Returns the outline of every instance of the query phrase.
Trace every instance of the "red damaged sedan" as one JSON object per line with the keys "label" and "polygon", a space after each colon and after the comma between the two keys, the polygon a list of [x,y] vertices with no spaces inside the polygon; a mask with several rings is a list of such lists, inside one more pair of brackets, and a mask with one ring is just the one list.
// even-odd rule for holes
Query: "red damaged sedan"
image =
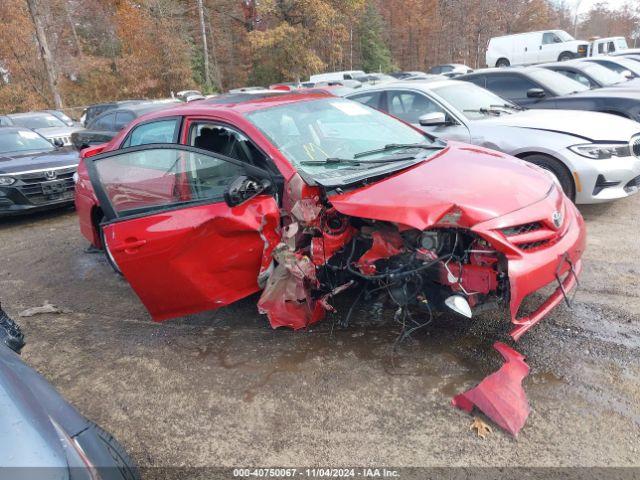
{"label": "red damaged sedan", "polygon": [[[262,289],[258,307],[274,327],[302,328],[322,319],[327,311],[333,311],[332,297],[351,289],[356,299],[391,307],[407,333],[428,322],[435,311],[448,311],[468,317],[489,307],[507,307],[515,327],[510,334],[516,340],[564,299],[577,282],[586,241],[583,218],[551,177],[537,167],[498,152],[459,143],[444,143],[392,117],[354,102],[322,94],[231,95],[165,110],[140,117],[106,145],[85,150],[78,174],[76,201],[82,233],[96,246],[103,247],[113,266],[121,271],[156,321],[222,307]],[[532,312],[519,311],[525,297],[550,284],[556,285],[552,294]]]}

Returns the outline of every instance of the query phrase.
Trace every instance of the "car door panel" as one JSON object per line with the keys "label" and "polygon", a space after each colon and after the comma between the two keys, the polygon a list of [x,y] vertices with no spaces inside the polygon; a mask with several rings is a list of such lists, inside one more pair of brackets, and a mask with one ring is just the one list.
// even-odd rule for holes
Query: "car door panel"
{"label": "car door panel", "polygon": [[270,180],[270,173],[227,157],[193,147],[171,144],[152,144],[112,151],[86,159],[92,184],[107,219],[102,228],[106,250],[155,320],[159,321],[224,306],[259,290],[258,278],[270,265],[272,251],[279,239],[279,211],[277,201],[273,196],[261,193],[232,208],[222,198],[229,185],[240,176],[252,177],[257,181]]}
{"label": "car door panel", "polygon": [[237,207],[231,208],[222,202],[169,211],[109,224],[104,226],[105,241],[116,263],[153,318],[157,321],[219,308],[259,291],[258,276],[264,263],[269,261],[271,251],[277,241],[266,242],[265,238],[278,239],[275,234],[279,221],[278,205],[273,197],[264,195],[252,199]]}

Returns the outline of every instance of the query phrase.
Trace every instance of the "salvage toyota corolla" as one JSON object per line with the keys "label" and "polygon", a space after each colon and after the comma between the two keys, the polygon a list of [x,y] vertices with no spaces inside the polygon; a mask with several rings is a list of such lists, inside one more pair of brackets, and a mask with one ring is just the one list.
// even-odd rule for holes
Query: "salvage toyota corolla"
{"label": "salvage toyota corolla", "polygon": [[[435,311],[452,311],[467,317],[489,307],[507,307],[515,327],[510,334],[516,340],[563,300],[576,284],[585,245],[585,227],[580,214],[549,175],[537,167],[496,151],[454,142],[442,143],[413,127],[358,103],[321,94],[272,94],[227,96],[152,113],[131,124],[108,144],[84,151],[75,194],[82,232],[95,246],[103,246],[112,265],[121,271],[156,321],[222,307],[262,289],[258,307],[274,327],[302,328],[320,320],[332,308],[332,297],[351,289],[355,298],[391,308],[407,333],[427,323]],[[552,294],[532,311],[519,311],[524,298],[549,284],[556,285]],[[342,323],[348,322],[349,312],[342,312]]]}

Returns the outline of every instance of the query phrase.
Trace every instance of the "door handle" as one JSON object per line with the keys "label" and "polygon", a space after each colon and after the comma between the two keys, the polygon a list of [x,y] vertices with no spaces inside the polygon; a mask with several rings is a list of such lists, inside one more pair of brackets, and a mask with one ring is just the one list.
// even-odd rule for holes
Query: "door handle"
{"label": "door handle", "polygon": [[121,244],[116,246],[111,249],[114,252],[134,253],[138,249],[147,244],[147,240],[128,239],[128,240]]}

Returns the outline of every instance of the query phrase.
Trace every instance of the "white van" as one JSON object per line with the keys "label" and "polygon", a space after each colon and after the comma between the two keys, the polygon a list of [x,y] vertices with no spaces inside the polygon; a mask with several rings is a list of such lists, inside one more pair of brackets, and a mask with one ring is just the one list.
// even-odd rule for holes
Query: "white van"
{"label": "white van", "polygon": [[366,75],[364,71],[354,70],[347,71],[329,72],[321,74],[311,75],[309,81],[314,83],[321,82],[329,82],[345,80],[352,80],[358,77],[362,77]]}
{"label": "white van", "polygon": [[504,67],[512,65],[529,65],[539,63],[561,61],[586,56],[588,52],[588,42],[575,40],[572,36],[561,30],[550,30],[546,31],[531,32],[491,38],[488,42],[486,56],[486,63],[488,67]]}

